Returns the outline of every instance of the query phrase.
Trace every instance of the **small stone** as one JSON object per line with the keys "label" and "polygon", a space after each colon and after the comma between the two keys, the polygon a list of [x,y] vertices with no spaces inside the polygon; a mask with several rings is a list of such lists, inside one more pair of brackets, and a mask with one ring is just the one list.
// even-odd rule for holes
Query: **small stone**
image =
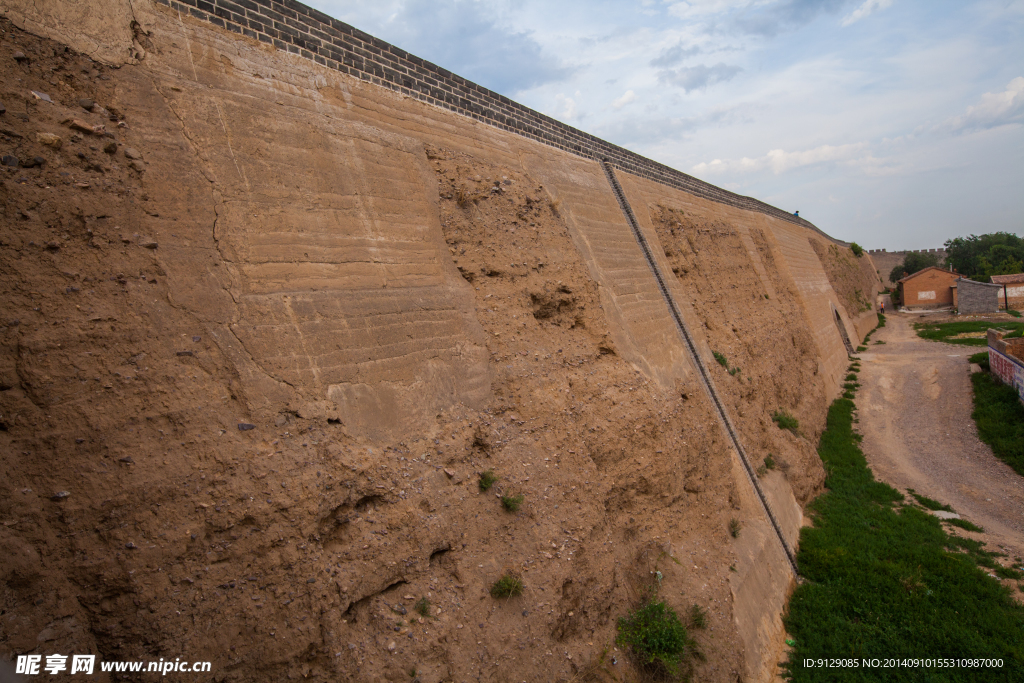
{"label": "small stone", "polygon": [[128,549],[137,549],[137,547],[133,542],[129,542],[124,545]]}
{"label": "small stone", "polygon": [[446,476],[450,479],[454,478],[455,474],[456,473],[452,470],[446,468],[443,470]]}
{"label": "small stone", "polygon": [[18,157],[11,155],[4,155],[2,158],[2,164],[5,166],[16,168],[18,167],[20,163]]}
{"label": "small stone", "polygon": [[176,352],[176,355],[180,357],[190,357],[194,355],[192,351],[188,350],[184,351],[180,351]]}
{"label": "small stone", "polygon": [[6,109],[2,102],[0,102],[0,115],[4,114],[6,113]]}
{"label": "small stone", "polygon": [[192,337],[192,341],[196,343],[200,342],[201,340],[201,336],[195,335]]}
{"label": "small stone", "polygon": [[401,615],[407,615],[407,609],[403,605],[396,603],[393,609],[396,612]]}
{"label": "small stone", "polygon": [[69,497],[70,493],[67,491],[58,491],[51,496],[51,500],[56,501],[60,501],[65,499]]}
{"label": "small stone", "polygon": [[142,159],[141,154],[134,148],[129,147],[124,149],[124,154],[126,158],[131,159]]}
{"label": "small stone", "polygon": [[238,426],[239,431],[247,431],[255,429],[255,425],[248,423],[239,423]]}
{"label": "small stone", "polygon": [[316,579],[314,578],[310,578],[308,579],[307,580],[307,584],[312,584],[316,582]]}
{"label": "small stone", "polygon": [[145,166],[141,161],[137,160],[133,160],[128,164],[131,168],[139,172],[145,171]]}
{"label": "small stone", "polygon": [[52,100],[48,94],[42,92],[36,91],[30,91],[33,96],[37,99],[47,102],[52,103]]}
{"label": "small stone", "polygon": [[139,245],[145,248],[150,249],[155,249],[158,247],[158,243],[156,241],[149,238],[140,238]]}
{"label": "small stone", "polygon": [[56,149],[60,149],[63,143],[62,137],[52,133],[41,132],[36,134],[36,138],[37,142]]}
{"label": "small stone", "polygon": [[111,140],[104,145],[103,151],[108,154],[112,154],[116,153],[117,149],[117,144],[115,141]]}
{"label": "small stone", "polygon": [[86,110],[90,110],[94,107],[95,103],[91,98],[80,98],[78,101],[79,106]]}
{"label": "small stone", "polygon": [[274,422],[277,427],[282,427],[286,425],[288,420],[286,416],[282,415],[278,415]]}
{"label": "small stone", "polygon": [[134,464],[134,459],[130,456],[127,456],[120,458],[119,461],[128,464]]}
{"label": "small stone", "polygon": [[21,62],[28,60],[26,56],[23,52],[17,51],[12,55],[15,60]]}
{"label": "small stone", "polygon": [[390,652],[394,652],[397,646],[395,640],[394,642],[393,640],[388,643],[387,648]]}

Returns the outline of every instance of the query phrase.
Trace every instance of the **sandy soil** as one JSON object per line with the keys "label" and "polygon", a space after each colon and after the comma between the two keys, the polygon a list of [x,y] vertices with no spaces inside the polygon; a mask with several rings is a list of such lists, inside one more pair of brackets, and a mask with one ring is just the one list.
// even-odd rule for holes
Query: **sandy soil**
{"label": "sandy soil", "polygon": [[[968,357],[981,349],[921,340],[911,326],[924,316],[900,313],[887,315],[887,326],[875,333],[868,352],[862,354],[861,388],[858,397],[860,431],[864,436],[863,449],[876,477],[900,489],[912,488],[918,493],[950,505],[960,516],[986,529],[983,535],[950,528],[958,534],[985,541],[991,548],[1007,554],[1010,559],[1024,557],[1024,479],[993,455],[991,449],[979,440],[971,414],[973,403]],[[1005,584],[1016,589],[1016,582],[1007,580]]]}

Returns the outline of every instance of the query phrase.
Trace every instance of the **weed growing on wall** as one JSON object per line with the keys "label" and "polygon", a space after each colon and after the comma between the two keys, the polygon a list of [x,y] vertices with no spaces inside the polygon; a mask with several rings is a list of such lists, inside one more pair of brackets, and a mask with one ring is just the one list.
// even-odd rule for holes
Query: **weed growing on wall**
{"label": "weed growing on wall", "polygon": [[783,409],[775,411],[772,415],[772,419],[780,429],[787,429],[795,433],[799,428],[799,423],[797,419]]}
{"label": "weed growing on wall", "polygon": [[686,630],[673,609],[652,597],[626,617],[620,617],[618,621],[618,633],[616,643],[629,649],[636,658],[641,667],[677,677],[681,671],[684,656],[692,645]]}
{"label": "weed growing on wall", "polygon": [[509,598],[521,595],[524,587],[521,578],[511,572],[507,572],[493,584],[490,590],[490,595],[495,598]]}
{"label": "weed growing on wall", "polygon": [[487,491],[498,481],[498,477],[494,474],[493,470],[487,470],[479,474],[479,489],[482,491]]}

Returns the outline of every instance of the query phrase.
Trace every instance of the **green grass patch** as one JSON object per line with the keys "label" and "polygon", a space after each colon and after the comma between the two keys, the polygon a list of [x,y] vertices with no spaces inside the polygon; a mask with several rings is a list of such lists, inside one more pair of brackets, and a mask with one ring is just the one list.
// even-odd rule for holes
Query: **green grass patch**
{"label": "green grass patch", "polygon": [[969,358],[969,363],[974,363],[979,365],[986,373],[990,371],[989,355],[988,350],[973,354]]}
{"label": "green grass patch", "polygon": [[972,414],[977,426],[979,437],[992,448],[994,454],[1005,462],[1019,474],[1024,476],[1024,408],[1019,399],[1015,389],[1000,382],[988,372],[971,374],[974,391],[974,409]]}
{"label": "green grass patch", "polygon": [[1011,309],[1005,311],[1010,315],[1017,318],[1021,318],[1022,314],[1018,311]]}
{"label": "green grass patch", "polygon": [[[795,642],[789,661],[789,674],[796,683],[824,681],[1024,681],[1024,607],[1014,602],[1006,588],[979,569],[979,563],[990,563],[994,554],[983,551],[981,543],[949,535],[936,517],[912,505],[897,505],[904,497],[889,485],[876,481],[859,446],[860,438],[853,430],[854,401],[840,397],[830,407],[818,450],[826,471],[826,492],[807,508],[815,526],[802,529],[798,562],[804,581],[792,595],[784,624]],[[895,657],[1002,658],[1003,668],[981,670],[925,668],[832,668],[825,672],[802,665],[806,658],[891,658]]]}
{"label": "green grass patch", "polygon": [[799,423],[797,419],[783,409],[780,409],[772,414],[772,419],[780,429],[786,429],[795,432],[799,429]]}
{"label": "green grass patch", "polygon": [[880,312],[877,312],[878,322],[876,329],[880,328],[885,327],[886,323],[886,318],[884,314]]}
{"label": "green grass patch", "polygon": [[947,519],[946,523],[972,532],[981,533],[985,532],[983,528],[968,521],[963,519]]}
{"label": "green grass patch", "polygon": [[[1024,323],[1009,322],[1003,321],[996,322],[976,321],[963,321],[944,323],[915,323],[914,327],[919,337],[930,340],[966,346],[987,346],[987,335],[983,334],[990,328],[1007,329],[1012,331],[1006,337],[1019,337],[1024,335]],[[959,335],[980,335],[967,337],[955,338]]]}
{"label": "green grass patch", "polygon": [[716,351],[712,351],[714,357],[717,362],[724,368],[729,369],[728,361],[725,355],[720,353]]}

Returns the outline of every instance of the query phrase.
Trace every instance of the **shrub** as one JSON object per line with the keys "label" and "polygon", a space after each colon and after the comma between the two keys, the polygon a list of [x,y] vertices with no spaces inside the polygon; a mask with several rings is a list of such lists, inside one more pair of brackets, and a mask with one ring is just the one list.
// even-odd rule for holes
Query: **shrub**
{"label": "shrub", "polygon": [[523,584],[521,578],[510,572],[507,572],[493,584],[490,590],[490,595],[495,598],[509,598],[521,595],[523,590]]}
{"label": "shrub", "polygon": [[524,495],[520,494],[515,496],[503,495],[501,498],[502,505],[507,512],[515,512],[519,510],[524,499]]}
{"label": "shrub", "polygon": [[772,454],[769,453],[764,460],[764,466],[770,470],[774,470],[776,466],[776,463],[774,459]]}
{"label": "shrub", "polygon": [[730,535],[734,538],[738,538],[742,526],[739,520],[735,518],[730,520],[729,529]]}
{"label": "shrub", "polygon": [[716,351],[712,351],[714,357],[717,362],[724,368],[728,368],[728,362],[726,356]]}
{"label": "shrub", "polygon": [[672,675],[678,675],[686,649],[692,645],[685,628],[672,608],[659,601],[651,599],[626,617],[620,617],[618,621],[616,643],[629,648],[638,659],[642,666],[659,668]]}
{"label": "shrub", "polygon": [[481,491],[488,491],[498,480],[493,471],[494,470],[487,470],[479,474],[479,487]]}
{"label": "shrub", "polygon": [[430,613],[430,608],[431,604],[429,600],[425,597],[421,597],[414,605],[414,610],[418,613],[423,617],[428,617]]}
{"label": "shrub", "polygon": [[780,409],[772,414],[772,420],[777,424],[780,429],[787,429],[795,433],[799,428],[798,420],[783,409]]}
{"label": "shrub", "polygon": [[856,257],[860,258],[863,254],[863,248],[859,245],[854,242],[850,244],[850,248]]}

